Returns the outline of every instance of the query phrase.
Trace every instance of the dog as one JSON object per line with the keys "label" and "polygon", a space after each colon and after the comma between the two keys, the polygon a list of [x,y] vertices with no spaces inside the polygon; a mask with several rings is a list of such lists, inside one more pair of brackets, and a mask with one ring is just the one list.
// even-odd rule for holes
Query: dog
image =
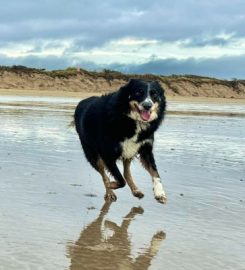
{"label": "dog", "polygon": [[[133,159],[138,156],[144,168],[148,171],[152,178],[154,195],[156,200],[161,203],[166,203],[167,199],[156,165],[153,153],[154,133],[163,121],[166,107],[166,101],[163,89],[157,81],[148,81],[137,79],[130,79],[128,83],[120,88],[119,90],[99,97],[93,96],[80,101],[75,110],[74,119],[76,130],[79,136],[83,150],[87,159],[94,169],[98,171],[101,175],[106,189],[105,201],[116,201],[117,198],[113,190],[124,187],[127,183],[135,197],[142,198],[144,195],[135,184],[130,171],[130,164]],[[122,160],[124,173],[122,175],[116,164],[117,160]],[[114,177],[115,181],[110,181],[107,171]]]}

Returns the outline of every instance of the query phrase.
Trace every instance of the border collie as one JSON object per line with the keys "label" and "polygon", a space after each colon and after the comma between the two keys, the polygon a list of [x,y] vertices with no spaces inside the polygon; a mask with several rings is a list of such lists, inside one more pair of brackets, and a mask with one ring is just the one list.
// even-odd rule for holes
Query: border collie
{"label": "border collie", "polygon": [[[144,195],[135,184],[130,171],[130,165],[133,158],[139,157],[144,168],[148,171],[152,178],[154,195],[156,200],[161,203],[166,203],[166,197],[155,162],[153,151],[154,134],[163,120],[165,111],[166,103],[163,89],[157,81],[147,81],[136,79],[131,79],[127,84],[123,86],[117,91],[100,97],[93,96],[83,100],[77,105],[74,116],[76,129],[78,134],[86,157],[94,169],[98,171],[101,175],[106,189],[105,201],[116,201],[117,197],[113,191],[115,189],[121,188],[128,184],[134,196],[142,198]],[[123,163],[124,172],[123,176],[116,163],[120,159]],[[110,181],[107,171],[112,175],[115,181]]]}

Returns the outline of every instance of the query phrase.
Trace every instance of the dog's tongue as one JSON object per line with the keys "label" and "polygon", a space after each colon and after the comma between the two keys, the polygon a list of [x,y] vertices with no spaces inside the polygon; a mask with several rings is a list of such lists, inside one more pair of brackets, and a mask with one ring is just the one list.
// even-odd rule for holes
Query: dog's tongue
{"label": "dog's tongue", "polygon": [[142,119],[146,121],[148,121],[149,120],[151,115],[150,111],[144,110],[143,112],[142,110],[140,114]]}

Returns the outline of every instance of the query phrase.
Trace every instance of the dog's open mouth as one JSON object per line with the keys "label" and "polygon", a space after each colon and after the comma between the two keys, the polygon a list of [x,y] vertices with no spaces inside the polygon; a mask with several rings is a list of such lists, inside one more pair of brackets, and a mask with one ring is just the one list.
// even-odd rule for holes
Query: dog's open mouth
{"label": "dog's open mouth", "polygon": [[147,110],[139,110],[139,113],[142,119],[142,120],[147,121],[149,120],[151,116],[151,112]]}
{"label": "dog's open mouth", "polygon": [[134,101],[130,103],[131,109],[133,111],[138,113],[141,119],[141,120],[146,122],[150,121],[152,112],[150,111],[152,110],[147,110],[142,107],[142,106],[137,103],[137,102]]}
{"label": "dog's open mouth", "polygon": [[143,121],[149,121],[151,117],[151,111],[149,110],[147,110],[139,108],[139,107],[136,103],[136,106],[135,106],[140,116]]}

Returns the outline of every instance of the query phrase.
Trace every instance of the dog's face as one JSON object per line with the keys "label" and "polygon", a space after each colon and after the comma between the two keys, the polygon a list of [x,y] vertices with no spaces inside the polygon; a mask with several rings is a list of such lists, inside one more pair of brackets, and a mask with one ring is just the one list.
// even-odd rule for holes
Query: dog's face
{"label": "dog's face", "polygon": [[126,86],[128,91],[129,111],[128,116],[134,120],[142,122],[150,122],[154,120],[158,117],[160,106],[165,106],[165,101],[164,92],[162,88],[158,82],[154,81],[146,81],[135,79],[131,79]]}

